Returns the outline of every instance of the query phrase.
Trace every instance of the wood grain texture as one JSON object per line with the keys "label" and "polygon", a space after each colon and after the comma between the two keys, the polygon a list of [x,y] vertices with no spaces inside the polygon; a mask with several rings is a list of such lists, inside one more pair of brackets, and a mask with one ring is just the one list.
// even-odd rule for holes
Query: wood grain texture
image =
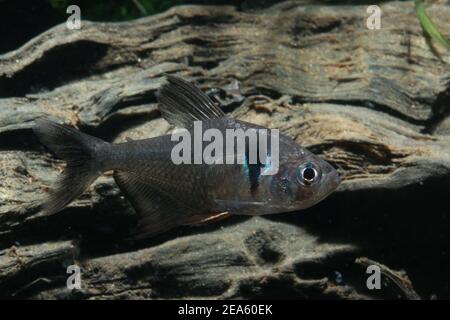
{"label": "wood grain texture", "polygon": [[[0,57],[0,250],[0,296],[32,298],[247,298],[279,296],[281,290],[286,298],[405,298],[415,294],[398,294],[410,288],[396,288],[402,281],[388,282],[380,292],[365,290],[366,270],[354,260],[362,256],[407,272],[413,286],[422,298],[450,296],[448,289],[450,259],[447,254],[450,230],[448,192],[450,177],[450,54],[425,38],[415,15],[413,2],[389,2],[382,5],[382,30],[368,30],[365,26],[366,6],[338,6],[305,4],[289,1],[264,10],[244,12],[231,7],[195,6],[175,7],[162,14],[125,23],[97,23],[85,21],[81,30],[69,30],[63,25],[56,26],[17,49]],[[312,151],[322,155],[340,168],[346,179],[337,192],[324,202],[304,212],[253,218],[236,217],[207,227],[181,228],[142,243],[126,241],[128,229],[134,222],[134,212],[109,175],[100,177],[82,197],[58,214],[43,217],[38,211],[38,203],[64,165],[46,152],[30,131],[34,119],[45,114],[53,119],[107,140],[116,142],[167,134],[171,128],[159,115],[155,93],[163,82],[165,73],[176,74],[196,82],[223,106],[225,111],[238,118],[281,130]],[[442,3],[429,6],[428,13],[442,30],[450,30],[450,5]],[[66,287],[66,265],[79,264],[83,274],[82,290],[69,291]]]}

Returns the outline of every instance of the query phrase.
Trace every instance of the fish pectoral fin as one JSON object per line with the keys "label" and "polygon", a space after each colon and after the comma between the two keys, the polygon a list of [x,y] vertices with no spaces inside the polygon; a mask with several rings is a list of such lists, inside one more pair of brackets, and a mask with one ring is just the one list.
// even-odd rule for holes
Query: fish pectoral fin
{"label": "fish pectoral fin", "polygon": [[171,75],[167,75],[168,83],[162,86],[158,91],[158,100],[160,103],[160,110],[164,119],[175,126],[188,128],[195,121],[200,121],[210,119],[222,118],[225,114],[211,99],[196,86],[180,78]]}
{"label": "fish pectoral fin", "polygon": [[121,191],[123,192],[138,214],[138,222],[135,228],[131,231],[133,239],[141,239],[154,236],[169,230],[177,226],[184,224],[185,217],[189,217],[192,210],[181,203],[160,192],[150,184],[145,182],[138,174],[130,172],[118,171],[114,171],[114,178]]}
{"label": "fish pectoral fin", "polygon": [[219,221],[228,217],[232,214],[227,211],[224,212],[217,213],[205,214],[194,215],[187,221],[186,221],[185,225],[195,226],[199,226],[210,223]]}

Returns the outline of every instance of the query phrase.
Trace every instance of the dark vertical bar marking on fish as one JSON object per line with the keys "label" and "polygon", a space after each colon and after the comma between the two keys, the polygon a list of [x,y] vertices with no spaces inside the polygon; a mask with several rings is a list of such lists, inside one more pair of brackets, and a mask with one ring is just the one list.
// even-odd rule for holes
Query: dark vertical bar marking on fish
{"label": "dark vertical bar marking on fish", "polygon": [[244,170],[247,175],[249,180],[250,192],[253,196],[255,194],[259,186],[259,180],[261,173],[261,169],[265,165],[260,162],[259,151],[258,149],[256,150],[257,154],[257,163],[255,164],[251,164],[250,161],[250,157],[249,142],[247,138],[246,141],[246,147],[244,163]]}

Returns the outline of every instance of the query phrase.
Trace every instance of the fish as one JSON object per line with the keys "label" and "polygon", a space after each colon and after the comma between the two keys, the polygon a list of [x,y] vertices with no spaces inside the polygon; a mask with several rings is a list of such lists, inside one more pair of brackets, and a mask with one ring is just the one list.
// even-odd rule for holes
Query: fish
{"label": "fish", "polygon": [[[267,157],[257,157],[257,161],[249,161],[251,151],[247,146],[243,152],[237,148],[223,149],[223,154],[234,159],[243,154],[243,161],[204,163],[173,163],[173,150],[179,143],[171,134],[140,140],[133,140],[121,143],[111,143],[87,134],[68,125],[56,123],[44,116],[35,120],[34,132],[41,142],[57,157],[65,161],[66,166],[40,206],[41,213],[48,215],[58,213],[84,192],[103,173],[112,171],[115,182],[135,210],[138,220],[130,234],[136,239],[153,237],[176,227],[188,225],[202,225],[236,215],[262,215],[297,211],[308,208],[323,200],[339,186],[341,179],[336,169],[321,157],[312,153],[284,134],[278,134],[278,168],[274,174],[262,174],[271,164],[270,156],[274,150],[267,148]],[[162,117],[172,125],[192,134],[196,123],[200,123],[203,129],[213,129],[225,135],[230,130],[265,130],[269,128],[236,119],[227,114],[202,90],[190,82],[174,75],[166,75],[167,80],[156,93]],[[266,136],[274,136],[270,128]],[[208,142],[202,141],[203,148]]]}

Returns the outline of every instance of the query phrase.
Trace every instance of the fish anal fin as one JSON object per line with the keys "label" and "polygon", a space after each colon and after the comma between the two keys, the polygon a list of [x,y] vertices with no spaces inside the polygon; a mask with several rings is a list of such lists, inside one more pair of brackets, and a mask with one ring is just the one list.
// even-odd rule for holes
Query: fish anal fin
{"label": "fish anal fin", "polygon": [[138,174],[134,173],[119,171],[114,171],[114,178],[117,184],[126,197],[130,202],[138,214],[138,222],[135,228],[131,231],[133,239],[140,239],[154,236],[158,234],[162,233],[182,224],[183,216],[189,216],[190,212],[190,208],[185,207],[162,193],[155,188],[149,183],[145,182]]}
{"label": "fish anal fin", "polygon": [[140,239],[152,237],[167,231],[175,227],[183,225],[201,225],[220,220],[230,216],[229,212],[203,213],[199,214],[198,209],[190,208],[174,198],[160,191],[150,182],[145,180],[142,175],[137,173],[124,171],[114,171],[114,178],[117,184],[126,197],[130,202],[138,214],[138,222],[134,229],[130,232],[133,239]]}

